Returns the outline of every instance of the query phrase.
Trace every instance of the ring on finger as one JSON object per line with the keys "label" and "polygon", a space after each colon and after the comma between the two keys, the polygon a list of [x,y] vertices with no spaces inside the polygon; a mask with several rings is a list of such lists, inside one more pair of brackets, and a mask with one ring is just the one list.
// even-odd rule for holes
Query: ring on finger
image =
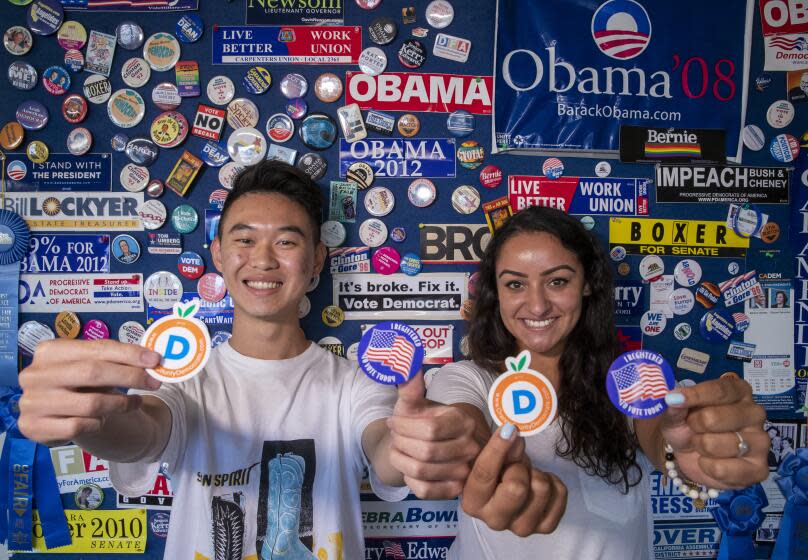
{"label": "ring on finger", "polygon": [[735,434],[738,438],[738,446],[737,444],[738,450],[737,457],[741,458],[748,454],[750,450],[750,446],[749,445],[742,436],[740,432],[736,431]]}

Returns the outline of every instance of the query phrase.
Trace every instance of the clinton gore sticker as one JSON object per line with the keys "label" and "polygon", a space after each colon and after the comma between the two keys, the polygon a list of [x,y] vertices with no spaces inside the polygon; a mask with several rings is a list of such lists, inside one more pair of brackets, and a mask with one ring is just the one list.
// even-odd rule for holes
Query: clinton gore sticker
{"label": "clinton gore sticker", "polygon": [[206,325],[194,316],[200,308],[200,300],[195,299],[185,304],[179,302],[174,304],[172,314],[158,319],[148,328],[141,339],[141,345],[157,352],[162,356],[160,364],[156,369],[146,368],[148,374],[162,382],[175,383],[189,380],[205,367],[211,352],[211,341]]}
{"label": "clinton gore sticker", "polygon": [[499,426],[509,422],[515,425],[521,436],[534,435],[546,429],[555,418],[558,402],[554,388],[548,379],[537,371],[530,369],[530,352],[526,350],[515,357],[506,358],[506,371],[498,377],[489,391],[488,404],[490,415]]}
{"label": "clinton gore sticker", "polygon": [[623,414],[635,418],[648,418],[657,416],[666,410],[667,406],[664,400],[665,395],[676,386],[672,367],[659,353],[645,350],[638,350],[623,353],[611,365],[607,373],[606,386],[611,401]]}
{"label": "clinton gore sticker", "polygon": [[415,329],[403,323],[397,322],[382,322],[365,331],[359,343],[359,365],[366,375],[376,382],[390,385],[403,383],[411,379],[420,370],[424,357],[424,348],[422,342]]}

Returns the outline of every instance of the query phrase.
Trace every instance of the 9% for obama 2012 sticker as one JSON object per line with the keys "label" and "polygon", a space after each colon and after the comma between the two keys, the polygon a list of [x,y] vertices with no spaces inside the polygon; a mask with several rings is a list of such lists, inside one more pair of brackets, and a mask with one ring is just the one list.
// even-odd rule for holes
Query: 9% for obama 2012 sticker
{"label": "9% for obama 2012 sticker", "polygon": [[146,369],[147,373],[161,382],[176,383],[191,379],[204,368],[210,356],[212,345],[206,325],[195,316],[201,305],[198,298],[186,303],[178,302],[174,304],[172,313],[155,321],[145,332],[140,341],[141,345],[160,354],[162,359],[157,367]]}

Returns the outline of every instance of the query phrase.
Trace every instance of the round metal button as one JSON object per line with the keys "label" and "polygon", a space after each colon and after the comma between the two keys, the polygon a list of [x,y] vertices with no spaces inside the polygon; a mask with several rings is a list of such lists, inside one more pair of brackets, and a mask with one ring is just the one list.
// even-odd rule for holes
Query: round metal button
{"label": "round metal button", "polygon": [[228,152],[231,158],[235,163],[247,166],[253,165],[263,160],[266,154],[267,146],[266,140],[263,136],[257,129],[249,127],[246,127],[235,130],[228,139]]}
{"label": "round metal button", "polygon": [[143,57],[154,71],[167,71],[174,67],[179,60],[181,52],[179,43],[175,37],[167,33],[159,32],[149,37],[146,41],[143,48]]}
{"label": "round metal button", "polygon": [[22,102],[17,108],[15,115],[17,121],[27,130],[39,130],[43,128],[47,125],[49,118],[49,114],[47,108],[40,102],[32,100],[28,100]]}
{"label": "round metal button", "polygon": [[116,29],[116,40],[118,45],[127,50],[135,50],[141,47],[145,38],[143,30],[137,22],[125,21],[119,24]]}
{"label": "round metal button", "polygon": [[26,154],[32,163],[40,164],[46,162],[49,156],[49,149],[45,143],[39,140],[34,140],[27,145]]}
{"label": "round metal button", "polygon": [[326,73],[319,76],[315,82],[314,87],[315,96],[320,100],[324,102],[335,102],[342,96],[343,90],[343,86],[342,82],[338,76],[332,73]]}
{"label": "round metal button", "polygon": [[146,84],[150,77],[152,71],[144,59],[135,57],[128,60],[124,63],[121,69],[121,75],[124,82],[127,86],[134,88],[140,87]]}
{"label": "round metal button", "polygon": [[88,101],[94,104],[101,104],[105,103],[110,99],[112,91],[110,80],[105,76],[97,74],[93,74],[84,81],[83,90],[85,96]]}
{"label": "round metal button", "polygon": [[83,48],[87,41],[87,32],[83,25],[77,21],[71,20],[63,23],[59,29],[57,35],[57,42],[63,49],[68,50],[72,49],[77,50]]}
{"label": "round metal button", "polygon": [[59,0],[34,0],[27,11],[27,20],[28,28],[34,33],[40,35],[50,35],[56,32],[62,24],[64,17],[64,10]]}
{"label": "round metal button", "polygon": [[67,123],[76,124],[83,121],[86,117],[88,109],[87,101],[80,94],[72,94],[65,97],[62,104],[62,113]]}
{"label": "round metal button", "polygon": [[425,46],[420,41],[413,39],[404,41],[398,52],[398,58],[400,63],[407,68],[412,69],[420,68],[424,63],[427,56],[427,52]]}
{"label": "round metal button", "polygon": [[110,119],[113,123],[122,128],[130,128],[136,126],[143,118],[145,114],[145,103],[143,99],[137,91],[130,89],[120,89],[111,96],[107,104],[107,112]]}
{"label": "round metal button", "polygon": [[211,78],[207,85],[206,90],[209,100],[216,105],[226,105],[233,99],[235,92],[235,87],[232,81],[226,76],[219,75]]}
{"label": "round metal button", "polygon": [[361,52],[358,62],[360,70],[365,74],[373,76],[379,75],[386,69],[387,63],[387,58],[384,52],[377,47],[368,47]]}
{"label": "round metal button", "polygon": [[32,90],[37,84],[38,75],[35,68],[30,63],[19,61],[15,61],[10,64],[7,73],[10,84],[17,89],[25,91]]}
{"label": "round metal button", "polygon": [[51,66],[44,71],[42,77],[43,86],[47,92],[53,95],[63,95],[69,89],[71,82],[70,74],[68,72],[65,68],[58,66]]}
{"label": "round metal button", "polygon": [[420,130],[420,122],[417,116],[413,114],[405,114],[400,116],[397,123],[397,128],[400,134],[405,137],[414,137]]}
{"label": "round metal button", "polygon": [[439,29],[445,28],[452,23],[454,16],[454,10],[452,5],[446,0],[434,0],[428,4],[426,10],[426,18],[429,25],[434,28]]}
{"label": "round metal button", "polygon": [[155,86],[152,91],[152,101],[157,107],[166,111],[177,109],[181,103],[181,99],[178,87],[174,84],[170,82],[163,82]]}
{"label": "round metal button", "polygon": [[24,138],[24,129],[18,122],[12,121],[4,125],[0,131],[0,147],[1,147],[7,150],[12,150],[20,146]]}
{"label": "round metal button", "polygon": [[306,79],[303,75],[296,73],[289,73],[282,78],[280,84],[280,88],[283,95],[288,99],[293,99],[303,97],[305,96],[308,90],[308,83]]}
{"label": "round metal button", "polygon": [[77,127],[68,134],[67,141],[67,149],[72,155],[79,156],[86,154],[91,149],[93,137],[91,133],[87,128],[81,127]]}
{"label": "round metal button", "polygon": [[242,80],[243,85],[248,92],[255,95],[260,95],[268,91],[272,83],[272,78],[270,72],[265,68],[261,66],[256,66],[249,69]]}
{"label": "round metal button", "polygon": [[392,42],[395,38],[397,34],[397,26],[394,20],[388,17],[380,17],[371,22],[368,28],[368,34],[372,42],[373,42],[379,45],[386,45]]}
{"label": "round metal button", "polygon": [[31,50],[33,43],[33,38],[29,30],[22,26],[12,26],[4,32],[4,45],[7,51],[12,55],[21,56],[26,54]]}
{"label": "round metal button", "polygon": [[408,200],[415,206],[421,208],[430,206],[434,201],[436,199],[437,191],[435,184],[431,181],[427,179],[415,179],[408,187]]}

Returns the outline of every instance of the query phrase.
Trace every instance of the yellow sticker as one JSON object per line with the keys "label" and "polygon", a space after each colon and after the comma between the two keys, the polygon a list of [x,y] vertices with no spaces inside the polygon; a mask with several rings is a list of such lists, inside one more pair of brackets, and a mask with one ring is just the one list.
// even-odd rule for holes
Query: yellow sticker
{"label": "yellow sticker", "polygon": [[65,553],[136,554],[145,552],[148,531],[146,509],[98,510],[91,511],[66,509],[65,513],[72,539],[71,545],[48,550],[44,542],[42,525],[37,509],[33,513],[33,552]]}
{"label": "yellow sticker", "polygon": [[628,254],[721,257],[745,257],[749,244],[749,239],[738,235],[722,221],[708,221],[638,218],[610,218],[609,239],[610,247],[623,246]]}

